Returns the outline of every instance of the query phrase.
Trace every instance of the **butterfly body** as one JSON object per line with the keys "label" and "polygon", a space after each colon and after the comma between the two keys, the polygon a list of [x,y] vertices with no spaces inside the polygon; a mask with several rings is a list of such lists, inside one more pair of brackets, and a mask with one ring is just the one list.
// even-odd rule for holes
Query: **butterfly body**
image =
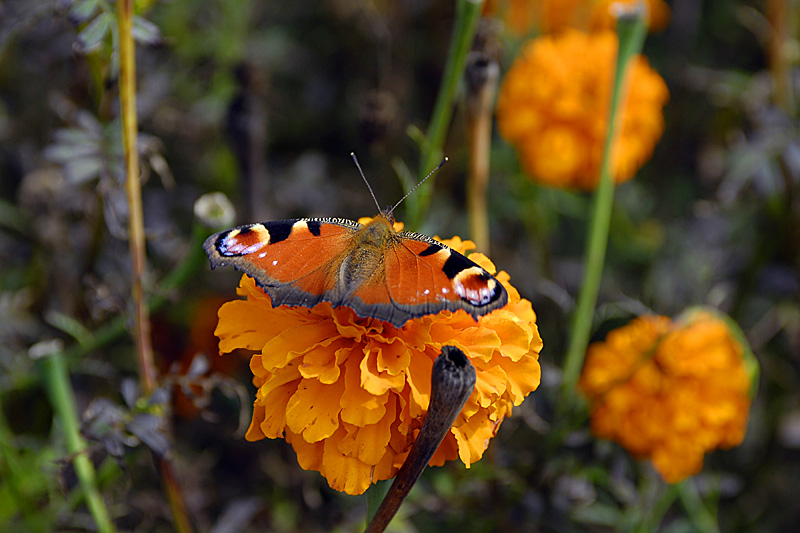
{"label": "butterfly body", "polygon": [[312,307],[321,301],[352,308],[359,316],[380,319],[400,327],[413,318],[448,310],[463,309],[475,319],[507,303],[507,293],[500,283],[485,270],[454,250],[425,235],[395,230],[391,215],[380,214],[366,224],[335,218],[313,218],[286,220],[241,226],[212,235],[203,244],[213,267],[229,265],[248,274],[271,296],[273,306],[282,305]]}

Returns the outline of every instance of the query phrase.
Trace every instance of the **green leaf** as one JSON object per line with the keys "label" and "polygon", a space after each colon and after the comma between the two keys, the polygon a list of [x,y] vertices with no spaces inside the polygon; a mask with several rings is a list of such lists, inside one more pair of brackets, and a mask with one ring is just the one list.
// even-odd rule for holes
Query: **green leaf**
{"label": "green leaf", "polygon": [[99,0],[78,0],[72,5],[68,11],[68,16],[72,21],[80,23],[85,21],[92,17],[97,11]]}
{"label": "green leaf", "polygon": [[76,184],[88,182],[99,176],[104,167],[104,163],[101,159],[94,157],[88,157],[79,159],[71,160],[64,165],[64,171],[66,176],[69,181]]}
{"label": "green leaf", "polygon": [[84,345],[91,339],[92,334],[84,325],[74,318],[57,311],[50,311],[45,314],[45,321],[50,325],[69,335],[76,340],[79,344]]}
{"label": "green leaf", "polygon": [[394,157],[391,162],[393,168],[400,182],[402,187],[405,192],[409,191],[415,184],[415,179],[410,170],[403,159],[399,157]]}
{"label": "green leaf", "polygon": [[107,13],[103,13],[98,16],[81,31],[77,37],[82,49],[83,53],[89,53],[95,50],[101,46],[103,40],[111,28],[112,16]]}
{"label": "green leaf", "polygon": [[134,16],[132,28],[131,30],[133,38],[138,42],[143,44],[154,45],[159,44],[162,40],[161,34],[159,28],[153,23],[139,16]]}

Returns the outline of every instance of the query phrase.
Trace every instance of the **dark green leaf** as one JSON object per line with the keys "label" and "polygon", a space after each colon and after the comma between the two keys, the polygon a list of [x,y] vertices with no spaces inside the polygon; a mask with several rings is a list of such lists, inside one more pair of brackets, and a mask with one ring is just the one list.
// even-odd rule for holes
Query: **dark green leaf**
{"label": "dark green leaf", "polygon": [[153,45],[161,43],[162,38],[159,28],[151,22],[139,16],[133,16],[132,35],[136,41],[143,44]]}
{"label": "dark green leaf", "polygon": [[78,35],[78,39],[83,53],[88,53],[100,47],[105,37],[111,28],[112,16],[106,13],[103,13],[98,16],[81,31]]}
{"label": "dark green leaf", "polygon": [[93,16],[97,11],[99,0],[77,0],[68,11],[68,17],[73,21],[77,23],[84,22]]}

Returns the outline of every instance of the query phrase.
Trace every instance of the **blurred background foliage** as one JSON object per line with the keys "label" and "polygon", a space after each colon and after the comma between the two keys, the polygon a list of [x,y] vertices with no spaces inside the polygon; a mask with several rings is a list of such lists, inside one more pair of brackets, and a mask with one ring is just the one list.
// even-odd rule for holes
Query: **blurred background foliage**
{"label": "blurred background foliage", "polygon": [[[367,217],[376,210],[348,155],[356,151],[380,202],[389,205],[402,196],[397,166],[418,167],[419,149],[409,132],[426,129],[447,57],[453,14],[452,2],[327,0],[323,2],[136,1],[139,135],[149,267],[146,290],[167,301],[152,318],[154,344],[163,386],[158,396],[139,399],[132,343],[124,334],[67,360],[104,499],[120,530],[169,531],[172,524],[149,450],[172,458],[194,526],[203,531],[350,531],[364,524],[364,499],[334,493],[319,474],[300,470],[290,447],[282,441],[243,441],[252,396],[245,355],[218,357],[213,330],[220,301],[232,298],[237,275],[194,266],[199,273],[160,293],[162,280],[191,257],[194,203],[203,192],[224,191],[237,205],[236,223],[303,216]],[[669,27],[648,37],[644,53],[669,86],[665,135],[638,176],[617,189],[608,256],[596,321],[596,339],[643,311],[673,316],[690,305],[707,304],[729,313],[744,330],[763,369],[743,445],[709,455],[703,472],[693,482],[726,531],[788,531],[800,521],[796,503],[800,480],[800,150],[796,104],[799,8],[797,1],[674,0]],[[0,530],[92,530],[32,354],[48,352],[48,343],[88,346],[93,333],[127,312],[130,270],[118,105],[115,13],[107,0],[7,0],[0,5],[0,499]],[[647,463],[636,462],[615,444],[594,440],[583,426],[557,447],[548,439],[571,312],[579,285],[590,199],[587,194],[533,186],[521,172],[513,149],[495,136],[489,197],[493,260],[535,306],[544,343],[542,385],[502,427],[483,460],[466,471],[460,463],[427,470],[394,524],[403,531],[633,530],[662,513],[661,531],[689,531],[696,527],[679,502],[656,509],[666,486]],[[437,173],[434,198],[420,232],[468,237],[465,209],[465,116],[457,109],[444,151],[452,160]],[[495,27],[501,70],[508,69],[521,41]],[[786,23],[786,33],[773,32],[775,9]]]}

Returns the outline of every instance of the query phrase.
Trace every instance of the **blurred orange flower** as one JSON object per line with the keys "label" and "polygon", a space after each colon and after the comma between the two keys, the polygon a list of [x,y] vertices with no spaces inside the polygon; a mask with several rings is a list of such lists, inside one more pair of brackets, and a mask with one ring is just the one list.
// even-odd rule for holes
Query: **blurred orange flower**
{"label": "blurred orange flower", "polygon": [[[534,180],[546,185],[590,190],[597,186],[607,125],[617,46],[617,35],[609,30],[588,35],[572,29],[557,36],[540,37],[529,42],[506,75],[501,87],[496,111],[500,134],[516,148],[523,168]],[[644,57],[639,56],[631,63],[628,88],[621,107],[617,139],[612,149],[612,174],[618,184],[630,179],[649,158],[664,129],[662,109],[670,95],[662,78],[651,68]]]}
{"label": "blurred orange flower", "polygon": [[[630,5],[640,0],[488,0],[484,6],[484,15],[499,15],[508,28],[517,35],[523,36],[535,30],[541,33],[553,33],[569,28],[587,31],[614,29],[616,22],[610,10],[611,5],[615,3]],[[670,18],[670,9],[663,0],[645,0],[647,7],[647,21],[650,31],[662,31],[667,25]]]}
{"label": "blurred orange flower", "polygon": [[579,387],[589,400],[592,430],[599,437],[616,441],[638,458],[649,458],[665,482],[674,483],[701,471],[704,453],[719,448],[727,448],[741,444],[745,434],[751,398],[751,383],[755,374],[754,360],[726,322],[708,311],[693,311],[673,323],[666,317],[646,316],[635,319],[625,326],[609,333],[605,342],[594,343],[589,348]]}
{"label": "blurred orange flower", "polygon": [[[429,463],[436,466],[459,457],[467,467],[479,460],[503,420],[540,384],[538,354],[542,346],[532,305],[513,288],[505,271],[496,276],[509,293],[509,303],[476,321],[460,309],[413,319],[400,328],[376,319],[358,317],[352,310],[322,302],[313,308],[280,306],[273,309],[269,296],[256,286],[252,279],[243,275],[238,292],[247,299],[228,302],[220,308],[217,330],[222,354],[240,348],[255,350],[250,365],[257,389],[252,422],[246,436],[249,441],[283,437],[295,448],[301,468],[319,471],[334,489],[351,494],[361,494],[373,483],[396,475],[417,435],[429,403],[432,364],[445,344],[455,345],[467,354],[477,371],[476,387],[447,437]],[[442,241],[462,254],[476,245],[456,238]],[[482,254],[473,253],[470,258],[493,274],[496,267]]]}
{"label": "blurred orange flower", "polygon": [[[594,30],[609,29],[614,29],[616,25],[616,19],[612,14],[611,8],[612,4],[622,4],[628,6],[634,5],[642,0],[591,0],[592,10],[589,25],[590,29]],[[643,0],[647,8],[647,23],[649,31],[656,32],[665,29],[669,22],[671,13],[668,5],[662,0]],[[557,4],[559,0],[549,0],[548,3],[553,4]]]}

